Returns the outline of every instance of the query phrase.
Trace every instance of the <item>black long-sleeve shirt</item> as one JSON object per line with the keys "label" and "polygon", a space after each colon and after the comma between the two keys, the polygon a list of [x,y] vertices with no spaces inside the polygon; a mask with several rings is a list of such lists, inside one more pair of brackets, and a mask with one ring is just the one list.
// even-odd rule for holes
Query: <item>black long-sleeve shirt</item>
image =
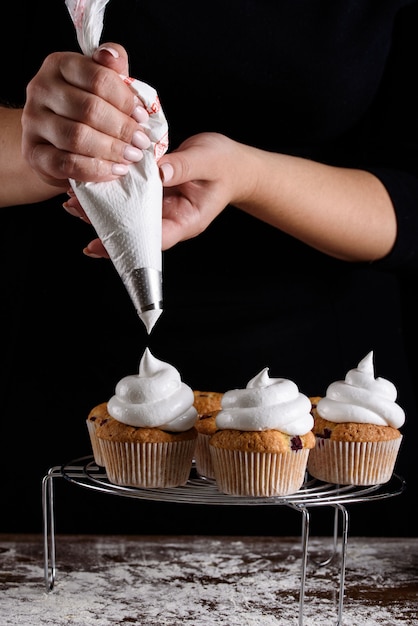
{"label": "black long-sleeve shirt", "polygon": [[[2,211],[2,273],[5,375],[4,412],[14,412],[24,370],[26,391],[34,402],[41,389],[42,422],[48,433],[55,420],[75,426],[53,451],[45,444],[54,465],[75,453],[85,428],[84,419],[91,407],[112,395],[117,380],[136,371],[145,345],[159,358],[177,366],[185,382],[195,388],[219,390],[243,386],[264,367],[270,367],[270,375],[293,379],[307,395],[322,395],[331,381],[342,377],[372,349],[375,355],[376,374],[391,379],[399,389],[399,403],[407,410],[405,450],[401,458],[406,475],[414,476],[411,448],[416,419],[405,350],[399,294],[399,275],[418,268],[418,98],[415,84],[418,76],[418,1],[411,0],[213,0],[209,2],[161,0],[111,0],[106,8],[103,40],[121,43],[128,49],[131,75],[156,87],[169,124],[170,150],[194,133],[213,130],[258,148],[291,154],[342,167],[364,168],[379,177],[393,200],[398,222],[398,236],[393,250],[386,258],[371,264],[342,262],[323,254],[235,208],[229,206],[204,233],[163,253],[164,312],[148,337],[110,261],[95,261],[81,256],[81,248],[94,236],[89,226],[65,214],[58,201]],[[24,101],[26,84],[49,51],[79,48],[64,0],[43,0],[42,6],[29,0],[16,23],[20,54],[3,56],[0,100],[18,103]],[[3,23],[10,33],[10,20]]]}

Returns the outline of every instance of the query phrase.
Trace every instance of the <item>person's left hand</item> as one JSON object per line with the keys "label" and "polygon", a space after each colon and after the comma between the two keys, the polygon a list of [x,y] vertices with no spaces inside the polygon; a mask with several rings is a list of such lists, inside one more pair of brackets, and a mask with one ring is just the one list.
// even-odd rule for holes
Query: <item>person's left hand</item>
{"label": "person's left hand", "polygon": [[227,205],[239,199],[245,186],[241,178],[239,152],[243,146],[220,134],[214,133],[201,133],[185,140],[177,150],[160,158],[159,165],[164,186],[162,248],[167,249],[182,241],[195,237],[202,233]]}

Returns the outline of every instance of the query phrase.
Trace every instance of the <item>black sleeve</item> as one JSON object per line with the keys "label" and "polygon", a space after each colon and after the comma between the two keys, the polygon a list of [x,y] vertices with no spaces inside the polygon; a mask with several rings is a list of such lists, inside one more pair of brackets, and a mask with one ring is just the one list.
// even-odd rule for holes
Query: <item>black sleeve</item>
{"label": "black sleeve", "polygon": [[366,148],[366,164],[364,168],[378,177],[387,189],[395,208],[398,225],[398,235],[393,249],[387,257],[374,264],[383,269],[418,269],[418,92],[417,88],[418,76],[418,2],[400,12],[395,26],[393,43],[385,77],[373,110],[374,117],[371,147]]}

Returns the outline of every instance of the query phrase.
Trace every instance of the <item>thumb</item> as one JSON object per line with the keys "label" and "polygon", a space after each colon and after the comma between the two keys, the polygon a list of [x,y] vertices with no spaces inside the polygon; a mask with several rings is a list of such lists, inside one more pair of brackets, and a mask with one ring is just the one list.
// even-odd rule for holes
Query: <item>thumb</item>
{"label": "thumb", "polygon": [[220,155],[230,155],[233,142],[226,137],[217,133],[204,132],[193,136],[187,139],[174,151],[161,157],[158,162],[161,178],[164,186],[171,187],[192,181],[203,180],[209,181],[217,178],[222,172],[224,162]]}
{"label": "thumb", "polygon": [[163,156],[158,162],[161,179],[164,186],[171,187],[196,179],[196,155],[192,149],[181,146],[178,150]]}
{"label": "thumb", "polygon": [[177,149],[170,153],[163,155],[158,162],[161,178],[164,186],[171,187],[195,180],[201,179],[208,172],[208,163],[210,152],[210,141],[208,141],[209,134],[204,133],[191,137],[184,141]]}

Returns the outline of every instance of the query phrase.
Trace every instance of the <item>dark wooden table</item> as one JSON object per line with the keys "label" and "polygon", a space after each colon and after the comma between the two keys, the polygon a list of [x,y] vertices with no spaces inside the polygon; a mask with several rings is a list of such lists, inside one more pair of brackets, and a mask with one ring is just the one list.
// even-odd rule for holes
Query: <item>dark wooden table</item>
{"label": "dark wooden table", "polygon": [[[44,556],[44,537],[40,535],[0,535],[0,626],[110,626],[130,624],[148,626],[216,626],[299,626],[299,613],[301,561],[301,537],[119,536],[68,535],[56,534],[56,576],[54,588],[49,591],[45,583]],[[418,626],[418,538],[403,539],[349,537],[347,545],[342,623],[346,626]],[[333,539],[326,537],[310,537],[302,624],[308,626],[330,626],[337,623],[337,615],[340,566],[338,549],[329,565],[318,565],[334,552]]]}

